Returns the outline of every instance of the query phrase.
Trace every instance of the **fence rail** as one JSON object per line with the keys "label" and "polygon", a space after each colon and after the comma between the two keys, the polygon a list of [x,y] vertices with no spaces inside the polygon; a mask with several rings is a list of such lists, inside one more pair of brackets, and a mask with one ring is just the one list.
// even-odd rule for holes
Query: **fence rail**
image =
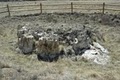
{"label": "fence rail", "polygon": [[107,8],[106,10],[116,11],[120,11],[120,10],[116,9],[109,9]]}
{"label": "fence rail", "polygon": [[[2,7],[0,7],[0,15],[6,13],[8,13],[8,16],[11,16],[12,12],[17,12],[32,11],[39,11],[40,15],[41,14],[46,10],[46,11],[50,10],[51,11],[55,11],[55,9],[57,13],[57,10],[67,10],[71,13],[78,12],[75,10],[97,10],[95,11],[99,10],[103,15],[105,12],[106,11],[116,11],[120,12],[120,5],[108,4],[102,3],[104,4],[90,4],[86,3],[88,4],[79,3],[75,3],[71,2],[70,4],[66,3],[68,4],[41,4],[43,3],[32,5],[34,4],[30,5],[9,5]],[[89,7],[87,6],[91,6],[94,8]],[[119,9],[114,8],[116,7]],[[113,8],[108,8],[111,7]],[[84,7],[81,7],[82,6]]]}
{"label": "fence rail", "polygon": [[5,7],[0,7],[0,9],[3,9],[7,7]]}
{"label": "fence rail", "polygon": [[0,14],[5,13],[7,13],[7,11],[2,11],[4,12],[0,12]]}
{"label": "fence rail", "polygon": [[33,6],[40,6],[38,5],[18,5],[20,6],[16,5],[13,5],[9,7],[25,7],[28,6],[26,7]]}
{"label": "fence rail", "polygon": [[11,10],[10,12],[16,12],[27,11],[32,11],[41,10],[39,9],[22,9],[24,10],[21,9],[19,10],[13,10],[15,11]]}

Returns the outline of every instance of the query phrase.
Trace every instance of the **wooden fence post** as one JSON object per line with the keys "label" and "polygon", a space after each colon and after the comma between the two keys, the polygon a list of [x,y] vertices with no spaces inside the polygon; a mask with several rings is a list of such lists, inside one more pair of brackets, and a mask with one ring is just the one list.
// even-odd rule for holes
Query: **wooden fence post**
{"label": "wooden fence post", "polygon": [[7,8],[9,18],[11,15],[9,5],[7,3]]}
{"label": "wooden fence post", "polygon": [[104,15],[105,9],[105,3],[103,3],[103,8],[102,12]]}
{"label": "wooden fence post", "polygon": [[42,15],[42,3],[40,3],[40,12]]}
{"label": "wooden fence post", "polygon": [[73,13],[73,2],[71,2],[71,13]]}

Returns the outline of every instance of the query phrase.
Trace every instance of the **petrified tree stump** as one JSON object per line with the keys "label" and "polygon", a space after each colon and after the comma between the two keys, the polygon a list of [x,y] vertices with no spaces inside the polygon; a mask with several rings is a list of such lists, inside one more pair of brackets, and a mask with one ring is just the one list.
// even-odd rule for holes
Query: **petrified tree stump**
{"label": "petrified tree stump", "polygon": [[18,45],[18,46],[20,49],[24,54],[31,53],[33,52],[34,46],[34,37],[31,35],[24,35],[23,37],[19,38]]}

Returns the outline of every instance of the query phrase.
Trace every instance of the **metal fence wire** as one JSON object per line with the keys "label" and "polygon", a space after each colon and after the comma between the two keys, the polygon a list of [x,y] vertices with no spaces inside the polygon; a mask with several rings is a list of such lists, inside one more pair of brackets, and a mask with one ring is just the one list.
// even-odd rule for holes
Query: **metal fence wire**
{"label": "metal fence wire", "polygon": [[55,11],[53,12],[58,12],[59,14],[59,10],[62,10],[63,12],[66,11],[69,13],[73,13],[75,12],[87,10],[90,11],[94,10],[95,11],[100,11],[100,13],[104,14],[106,10],[107,11],[115,11],[120,12],[120,5],[104,4],[106,3],[100,4],[87,4],[75,3],[71,2],[70,4],[66,3],[68,4],[54,4],[48,5],[41,3],[38,5],[39,4],[29,5],[8,5],[0,7],[0,14],[8,13],[9,18],[11,16],[13,12],[20,12],[31,11],[35,12],[33,11],[39,11],[40,14],[45,13],[49,13]]}

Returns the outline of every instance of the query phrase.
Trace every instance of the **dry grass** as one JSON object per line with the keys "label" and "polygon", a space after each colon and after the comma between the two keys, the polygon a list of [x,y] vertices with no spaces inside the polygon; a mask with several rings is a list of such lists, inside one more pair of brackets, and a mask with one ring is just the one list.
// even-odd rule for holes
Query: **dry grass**
{"label": "dry grass", "polygon": [[[104,66],[95,64],[91,62],[81,60],[75,61],[69,58],[66,58],[60,59],[56,62],[48,63],[50,62],[39,61],[38,62],[37,57],[35,54],[29,55],[24,55],[16,52],[14,48],[14,46],[17,40],[16,35],[16,31],[17,25],[29,22],[31,22],[31,24],[35,24],[37,23],[45,28],[48,26],[52,26],[56,28],[60,27],[61,24],[63,24],[68,27],[73,27],[78,24],[82,23],[82,21],[80,22],[79,19],[75,19],[75,21],[78,20],[79,22],[69,21],[65,16],[65,19],[61,19],[61,16],[57,22],[57,23],[48,22],[47,19],[48,18],[38,19],[41,16],[34,17],[36,16],[31,16],[31,18],[28,17],[24,18],[2,18],[6,20],[0,26],[4,28],[1,28],[0,41],[0,46],[1,44],[0,51],[0,61],[2,66],[0,70],[5,71],[7,71],[2,69],[10,68],[14,69],[13,72],[16,71],[19,76],[14,77],[19,80],[61,80],[119,80],[120,78],[120,57],[119,59],[120,53],[120,31],[119,27],[111,27],[106,25],[102,25],[97,23],[90,23],[90,25],[94,26],[94,25],[98,27],[98,30],[102,32],[104,34],[105,42],[103,43],[102,44],[110,51],[111,61],[109,64]],[[64,21],[62,20],[66,20],[66,24]],[[71,16],[69,16],[72,18],[75,18]],[[2,36],[5,35],[7,36]]]}

